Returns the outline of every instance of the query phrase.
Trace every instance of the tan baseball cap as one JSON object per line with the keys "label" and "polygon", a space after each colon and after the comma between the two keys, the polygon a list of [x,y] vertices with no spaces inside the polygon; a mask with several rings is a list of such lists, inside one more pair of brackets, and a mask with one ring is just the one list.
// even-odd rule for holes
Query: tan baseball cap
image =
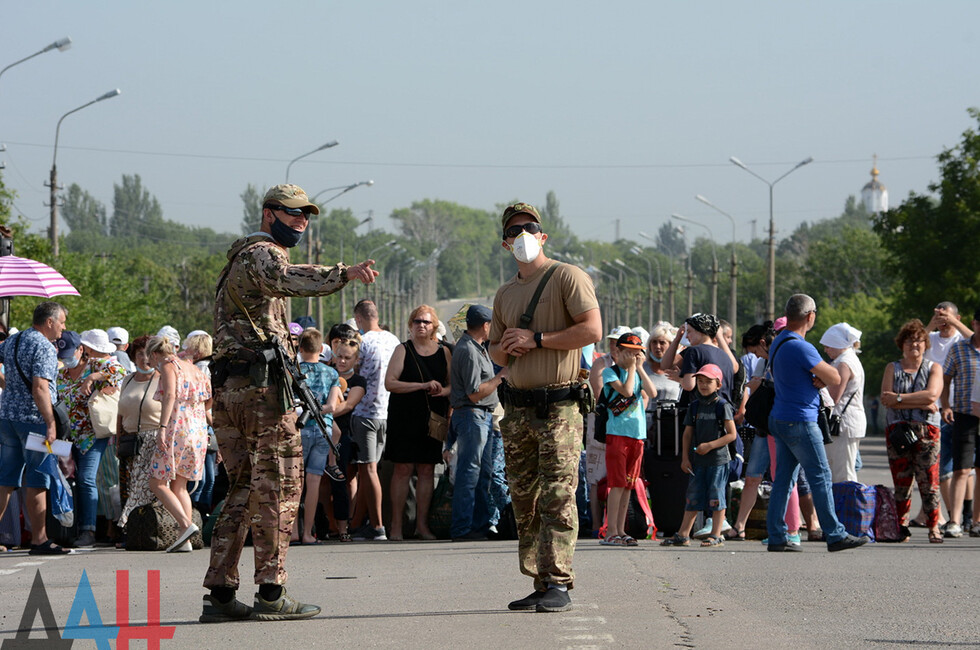
{"label": "tan baseball cap", "polygon": [[289,208],[302,208],[309,207],[312,214],[319,215],[320,211],[318,206],[310,201],[304,190],[298,186],[291,184],[280,184],[272,187],[267,191],[263,200],[263,205],[270,203],[276,203]]}
{"label": "tan baseball cap", "polygon": [[526,214],[539,224],[542,222],[539,214],[535,207],[526,203],[520,202],[508,206],[504,211],[502,217],[502,226],[506,227],[508,220],[518,214]]}

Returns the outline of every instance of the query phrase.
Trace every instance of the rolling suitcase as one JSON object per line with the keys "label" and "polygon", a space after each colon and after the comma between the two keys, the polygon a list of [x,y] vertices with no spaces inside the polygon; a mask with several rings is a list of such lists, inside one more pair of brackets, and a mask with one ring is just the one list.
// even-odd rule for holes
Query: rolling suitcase
{"label": "rolling suitcase", "polygon": [[644,459],[644,473],[649,486],[651,501],[651,509],[656,528],[666,536],[672,536],[680,527],[684,512],[688,479],[688,475],[681,471],[681,449],[683,413],[676,402],[665,400],[657,405],[657,410],[648,433],[647,448]]}

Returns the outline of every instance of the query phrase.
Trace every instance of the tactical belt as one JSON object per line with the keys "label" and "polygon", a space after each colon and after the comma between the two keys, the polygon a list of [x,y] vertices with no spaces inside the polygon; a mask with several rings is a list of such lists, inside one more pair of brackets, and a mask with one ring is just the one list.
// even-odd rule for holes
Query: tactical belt
{"label": "tactical belt", "polygon": [[580,385],[570,385],[562,387],[549,388],[545,387],[524,390],[512,388],[506,383],[502,383],[498,389],[498,397],[505,406],[518,407],[534,407],[538,418],[546,418],[548,413],[548,405],[569,400],[577,402],[582,402],[588,398],[587,391]]}

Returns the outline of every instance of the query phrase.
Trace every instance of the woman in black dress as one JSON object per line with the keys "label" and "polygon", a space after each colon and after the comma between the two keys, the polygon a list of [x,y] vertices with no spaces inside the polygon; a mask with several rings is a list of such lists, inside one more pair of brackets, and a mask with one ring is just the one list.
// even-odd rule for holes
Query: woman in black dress
{"label": "woman in black dress", "polygon": [[388,410],[388,430],[384,457],[395,464],[390,486],[390,495],[392,506],[392,518],[388,539],[397,541],[403,539],[403,518],[410,479],[414,468],[418,476],[416,492],[417,504],[416,535],[423,539],[436,539],[428,527],[428,513],[434,486],[434,466],[442,460],[442,442],[428,436],[429,411],[448,417],[450,388],[449,371],[452,352],[437,339],[436,333],[439,323],[434,308],[422,304],[411,313],[408,323],[410,334],[409,339],[395,350],[388,365],[384,386],[391,392]]}

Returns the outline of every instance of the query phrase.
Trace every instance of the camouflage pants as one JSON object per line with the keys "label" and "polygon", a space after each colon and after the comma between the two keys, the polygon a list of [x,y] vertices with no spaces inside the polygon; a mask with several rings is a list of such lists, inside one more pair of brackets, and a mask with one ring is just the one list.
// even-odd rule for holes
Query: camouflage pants
{"label": "camouflage pants", "polygon": [[533,578],[535,590],[545,590],[548,583],[573,586],[574,575],[571,564],[578,533],[578,517],[575,496],[578,480],[578,468],[581,443],[581,417],[577,404],[567,401],[550,405],[547,419],[536,418],[534,408],[508,407],[501,424],[506,462],[506,471],[519,537],[519,559],[521,572]]}
{"label": "camouflage pants", "polygon": [[213,427],[229,480],[229,490],[212,535],[210,565],[203,583],[206,588],[239,586],[238,564],[247,532],[251,528],[254,550],[255,584],[285,584],[287,577],[285,564],[293,523],[297,514],[302,486],[302,450],[301,433],[296,429],[296,412],[281,415],[275,387],[254,388],[237,378],[232,378],[216,392],[213,407]]}

